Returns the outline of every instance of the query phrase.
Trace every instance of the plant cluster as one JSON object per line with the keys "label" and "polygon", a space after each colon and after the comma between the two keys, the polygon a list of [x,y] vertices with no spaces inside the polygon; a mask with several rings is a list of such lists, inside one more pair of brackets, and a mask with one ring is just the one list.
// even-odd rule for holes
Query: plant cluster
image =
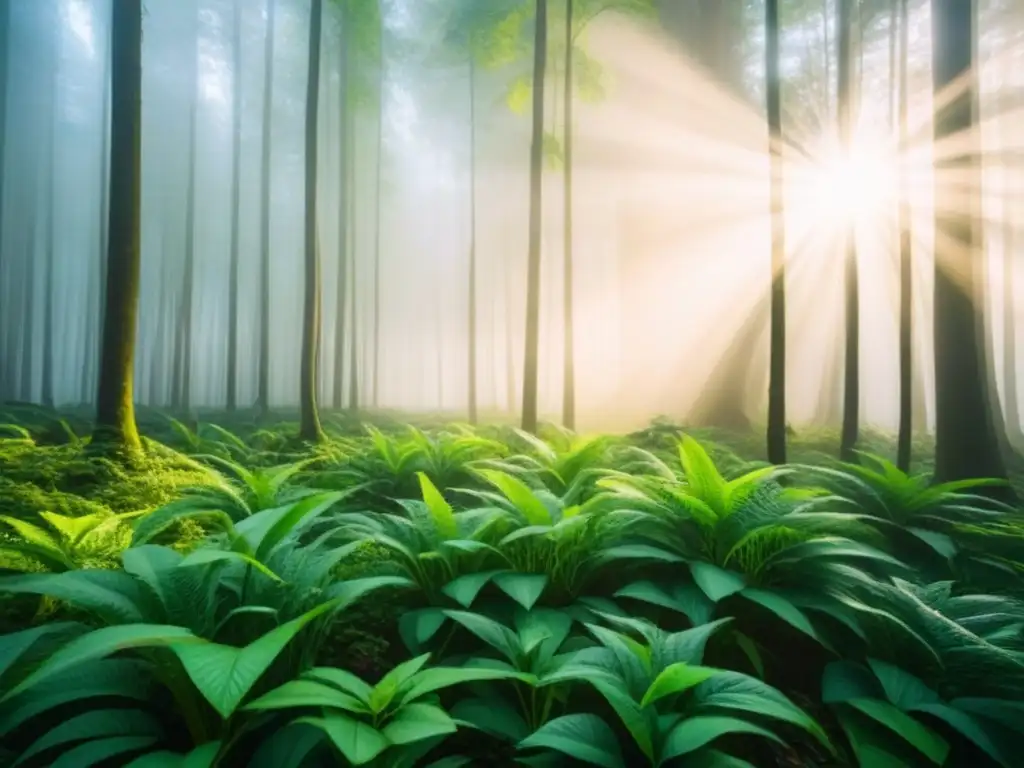
{"label": "plant cluster", "polygon": [[[17,766],[435,766],[482,765],[713,766],[810,765],[846,766],[1019,765],[1016,747],[1024,736],[1024,552],[1019,513],[982,494],[987,480],[933,486],[871,455],[860,465],[719,466],[702,444],[688,436],[672,438],[672,453],[646,450],[624,439],[452,427],[349,435],[279,465],[231,433],[209,432],[191,448],[210,477],[161,507],[135,515],[66,517],[42,509],[38,520],[0,518],[8,530],[0,594],[39,601],[36,620],[0,638],[0,743]],[[370,624],[381,633],[377,664],[362,664],[353,638]],[[203,526],[203,540],[181,546],[183,525]]]}

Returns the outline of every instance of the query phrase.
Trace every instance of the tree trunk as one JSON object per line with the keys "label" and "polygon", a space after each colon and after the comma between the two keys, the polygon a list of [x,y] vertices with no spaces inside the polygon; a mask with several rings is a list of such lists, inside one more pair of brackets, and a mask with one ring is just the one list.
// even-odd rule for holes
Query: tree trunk
{"label": "tree trunk", "polygon": [[547,0],[535,0],[536,15],[534,49],[532,128],[530,160],[529,244],[528,255],[526,295],[526,311],[521,425],[524,431],[536,433],[538,426],[538,385],[540,336],[541,238],[544,119],[544,91],[547,45]]}
{"label": "tree trunk", "polygon": [[334,408],[341,409],[344,404],[345,346],[348,296],[348,242],[349,178],[350,150],[348,138],[350,132],[349,87],[352,59],[349,32],[349,20],[344,3],[341,10],[340,92],[340,113],[338,146],[339,160],[338,256],[336,294],[333,392],[332,403]]}
{"label": "tree trunk", "polygon": [[[184,228],[186,240],[179,323],[179,360],[175,362],[179,367],[174,374],[180,379],[179,399],[173,406],[186,415],[191,412],[192,404],[192,324],[194,288],[196,235],[195,228],[195,212],[198,117],[198,79],[196,66],[193,86],[194,90],[190,107],[190,132],[188,158],[188,170],[185,224]],[[193,52],[198,58],[198,48]]]}
{"label": "tree trunk", "polygon": [[[10,44],[10,0],[0,0],[0,274],[3,274],[4,254],[5,208],[5,176],[7,92],[8,84],[8,63]],[[13,367],[13,358],[12,349],[5,344],[1,350],[4,356],[0,358],[0,403],[10,394],[8,390],[8,373]],[[0,312],[0,344],[2,344],[5,330],[3,326],[4,316]],[[6,299],[0,286],[0,305],[4,304]]]}
{"label": "tree trunk", "polygon": [[134,416],[133,393],[133,370],[140,274],[140,179],[142,0],[122,0],[112,4],[112,101],[109,246],[102,348],[94,443],[105,442],[119,448],[135,452],[141,447]]}
{"label": "tree trunk", "polygon": [[382,291],[381,276],[381,250],[382,202],[381,198],[382,180],[385,86],[385,68],[384,43],[385,29],[382,13],[380,29],[380,47],[377,140],[375,157],[375,231],[373,285],[374,296],[373,333],[373,358],[371,404],[373,408],[377,408],[379,403],[380,354],[381,300]]}
{"label": "tree trunk", "polygon": [[476,424],[478,419],[477,384],[477,268],[476,237],[476,109],[474,49],[471,39],[469,57],[469,174],[470,178],[469,201],[469,241],[468,300],[468,418],[470,424]]}
{"label": "tree trunk", "polygon": [[[906,170],[901,162],[899,173],[898,227],[900,248],[899,374],[899,421],[897,441],[897,466],[905,472],[910,472],[913,428],[914,384],[913,341],[913,259],[910,204]],[[898,99],[897,117],[901,149],[905,148],[908,137],[908,103],[907,80],[909,37],[909,17],[908,0],[899,0],[898,24],[899,28]],[[893,66],[893,80],[898,79]],[[892,32],[892,39],[896,40],[896,34]],[[891,46],[891,50],[895,55],[895,46]]]}
{"label": "tree trunk", "polygon": [[[979,331],[983,324],[979,311],[980,289],[972,217],[977,206],[963,196],[978,194],[974,184],[964,184],[962,179],[978,172],[975,160],[976,148],[963,139],[963,154],[936,165],[935,182],[936,242],[952,244],[936,253],[934,314],[936,387],[936,433],[935,478],[938,482],[975,477],[1006,477],[987,389],[985,352]],[[935,95],[945,92],[953,83],[961,82],[975,67],[976,21],[970,0],[932,2],[933,86]],[[950,136],[972,137],[975,126],[973,93],[978,84],[973,76],[967,88],[963,89],[935,116],[934,141],[939,144]]]}
{"label": "tree trunk", "polygon": [[320,300],[319,265],[316,239],[317,233],[317,184],[318,120],[322,13],[322,0],[312,0],[310,13],[305,128],[305,179],[304,202],[305,217],[304,236],[304,297],[302,342],[300,368],[300,439],[318,443],[324,438],[317,407],[317,383],[316,366],[320,324]]}
{"label": "tree trunk", "polygon": [[349,410],[356,413],[359,408],[359,364],[358,325],[358,283],[357,260],[358,253],[357,226],[357,216],[358,210],[355,192],[358,181],[358,165],[355,152],[358,126],[356,113],[353,109],[351,117],[351,127],[347,137],[349,162],[347,169],[348,194],[346,200],[348,211],[350,246],[349,261],[350,325],[349,394]]}
{"label": "tree trunk", "polygon": [[[54,334],[56,242],[56,172],[57,138],[56,134],[57,112],[56,96],[58,91],[60,46],[58,34],[52,42],[50,64],[52,68],[52,83],[47,97],[49,110],[47,132],[45,143],[46,161],[45,203],[46,207],[44,247],[45,257],[43,297],[42,402],[44,406],[52,409],[55,405],[55,368]],[[55,29],[59,18],[55,13],[54,19]]]}
{"label": "tree trunk", "polygon": [[273,72],[276,0],[266,0],[266,11],[267,15],[264,56],[264,99],[262,120],[261,177],[261,222],[260,287],[260,349],[256,405],[265,415],[269,408],[270,330],[270,227],[271,205],[271,171]]}
{"label": "tree trunk", "polygon": [[[845,461],[855,461],[859,424],[860,395],[859,380],[859,285],[857,269],[856,234],[852,221],[845,229],[845,274],[844,278],[845,296],[845,341],[843,413],[840,450],[840,458]],[[838,77],[839,127],[843,152],[850,153],[854,120],[851,37],[852,33],[852,0],[838,0]]]}
{"label": "tree trunk", "polygon": [[573,224],[573,56],[574,45],[573,24],[573,0],[566,0],[565,79],[564,164],[564,264],[563,271],[564,291],[563,302],[564,320],[563,397],[562,409],[564,426],[573,431],[576,427],[576,409],[574,313]]}
{"label": "tree trunk", "polygon": [[767,456],[770,463],[781,464],[786,462],[786,354],[785,231],[784,224],[781,89],[779,66],[779,13],[778,0],[766,0],[766,31],[767,113],[770,148],[770,202],[772,226],[770,356],[767,426]]}
{"label": "tree trunk", "polygon": [[240,247],[239,227],[240,211],[240,188],[241,118],[242,101],[241,94],[241,0],[234,0],[233,77],[233,109],[231,213],[231,241],[228,318],[228,346],[226,407],[229,412],[235,410],[237,402],[238,330],[239,273]]}

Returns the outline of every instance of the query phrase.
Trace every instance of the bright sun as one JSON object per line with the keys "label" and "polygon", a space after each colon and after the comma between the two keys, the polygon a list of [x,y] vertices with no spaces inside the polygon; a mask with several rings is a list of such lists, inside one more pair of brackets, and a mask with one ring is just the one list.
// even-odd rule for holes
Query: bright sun
{"label": "bright sun", "polygon": [[871,137],[859,137],[847,153],[838,147],[830,147],[821,155],[822,159],[809,169],[800,193],[807,211],[817,226],[837,227],[877,224],[879,218],[890,214],[898,194],[897,158],[885,141]]}

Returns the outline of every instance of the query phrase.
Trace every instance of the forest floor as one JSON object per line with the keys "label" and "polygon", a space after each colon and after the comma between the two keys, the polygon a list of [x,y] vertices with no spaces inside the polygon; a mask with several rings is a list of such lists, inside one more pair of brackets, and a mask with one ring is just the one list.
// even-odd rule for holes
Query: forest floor
{"label": "forest floor", "polygon": [[[780,471],[765,465],[763,433],[689,429],[662,422],[628,436],[579,438],[549,427],[539,441],[500,424],[472,429],[437,415],[323,413],[328,440],[316,446],[297,441],[297,413],[211,412],[185,422],[151,409],[137,414],[146,451],[130,465],[89,452],[90,414],[84,410],[53,411],[29,405],[0,409],[0,572],[91,578],[96,569],[120,572],[122,559],[153,557],[193,558],[224,546],[301,595],[265,592],[223,579],[215,602],[206,607],[215,638],[226,623],[235,646],[255,641],[265,629],[256,614],[272,613],[281,623],[322,591],[303,582],[307,555],[275,560],[290,538],[265,551],[258,542],[279,524],[254,530],[255,520],[282,511],[296,530],[295,552],[314,551],[323,541],[346,542],[326,584],[402,578],[417,590],[387,589],[342,611],[307,652],[319,668],[333,666],[375,682],[423,649],[445,658],[485,657],[504,646],[483,626],[522,608],[567,644],[544,664],[568,658],[594,620],[657,641],[648,631],[696,634],[685,662],[712,664],[734,672],[723,687],[676,678],[681,691],[695,684],[690,721],[710,731],[696,736],[682,725],[661,737],[706,759],[701,765],[746,766],[705,745],[721,731],[729,750],[759,766],[855,766],[882,753],[912,767],[923,750],[935,765],[1014,765],[1006,739],[1024,738],[1024,724],[974,723],[971,711],[913,725],[910,760],[895,719],[887,736],[863,730],[863,712],[851,714],[822,693],[832,675],[870,670],[890,692],[882,667],[935,690],[936,696],[1001,700],[1024,699],[1024,519],[1019,511],[988,505],[970,488],[930,489],[884,463],[860,468],[835,462],[839,435],[833,430],[798,430],[789,436],[789,464]],[[595,765],[631,765],[649,750],[627,720],[613,728],[625,756],[589,753],[580,744],[602,738],[544,731],[563,719],[537,708],[532,696],[497,725],[468,698],[451,712],[497,740],[484,748],[460,732],[442,749],[426,738],[422,755],[395,741],[373,765],[424,765],[418,757],[463,754],[471,765],[511,765],[517,741],[559,761],[567,755]],[[0,577],[0,634],[66,621],[105,626],[109,606],[57,582],[11,582]],[[271,765],[262,746],[237,744],[237,714],[212,730],[232,764]],[[958,625],[956,645],[932,625],[950,591],[980,595],[981,602],[952,612]],[[41,714],[38,727],[16,737],[0,728],[0,750],[17,754],[52,726]],[[577,693],[572,706],[611,723],[624,712]],[[884,458],[895,454],[892,436],[865,430],[861,450]],[[792,747],[747,744],[768,722],[788,724],[779,732]],[[914,473],[928,473],[934,444],[924,436],[914,442]],[[920,643],[902,644],[872,622],[882,615]],[[178,734],[162,746],[182,754],[204,742]],[[963,664],[984,668],[971,689],[959,687]],[[273,677],[284,683],[308,665],[290,659]],[[514,665],[533,664],[543,644],[510,659]],[[212,705],[218,695],[190,670],[195,685]],[[1013,465],[1013,485],[1024,492],[1024,467]],[[4,665],[0,658],[0,715],[4,714]],[[229,620],[240,611],[252,616],[245,628]],[[677,706],[679,696],[641,708]],[[518,614],[511,632],[529,633]],[[447,617],[453,633],[435,633]]]}

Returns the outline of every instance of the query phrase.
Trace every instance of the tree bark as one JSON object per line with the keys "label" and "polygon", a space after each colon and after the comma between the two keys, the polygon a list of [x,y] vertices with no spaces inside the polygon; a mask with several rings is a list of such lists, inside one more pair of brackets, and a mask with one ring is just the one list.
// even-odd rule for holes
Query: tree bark
{"label": "tree bark", "polygon": [[[195,227],[195,212],[198,118],[198,43],[193,52],[193,92],[190,105],[190,129],[188,157],[188,173],[186,195],[186,210],[184,230],[186,239],[182,285],[182,293],[178,323],[179,337],[179,358],[176,362],[175,375],[180,379],[179,400],[172,405],[185,414],[190,414],[192,406],[192,370],[193,308],[196,236]],[[196,29],[196,44],[198,41],[198,19]]]}
{"label": "tree bark", "polygon": [[547,0],[535,0],[536,15],[534,49],[532,130],[530,166],[529,239],[526,296],[526,312],[521,424],[524,431],[536,433],[538,426],[539,391],[538,386],[540,340],[539,335],[541,275],[541,237],[544,117],[544,92],[547,46]]}
{"label": "tree bark", "polygon": [[469,54],[469,165],[469,254],[468,287],[468,419],[470,424],[476,424],[478,419],[477,384],[477,264],[476,241],[476,108],[474,46],[471,38]]}
{"label": "tree bark", "polygon": [[[914,387],[913,342],[913,259],[910,204],[906,170],[902,161],[899,170],[898,228],[900,248],[899,374],[899,422],[897,440],[897,466],[904,472],[910,472],[913,429]],[[908,83],[909,17],[908,0],[899,0],[898,16],[899,36],[899,53],[898,76],[893,66],[893,80],[898,79],[898,106],[896,111],[901,148],[905,148],[908,136]],[[896,48],[894,44],[891,48],[894,59]],[[893,41],[897,37],[893,31]]]}
{"label": "tree bark", "polygon": [[[4,254],[5,208],[5,159],[6,153],[8,66],[10,44],[10,0],[0,0],[0,274],[3,274]],[[9,383],[8,374],[13,367],[13,355],[10,347],[5,344],[2,349],[3,357],[0,361],[0,403],[10,394],[8,390]],[[0,345],[5,334],[3,325],[4,315],[0,311]],[[1,289],[0,290],[0,305],[6,300]]]}
{"label": "tree bark", "polygon": [[111,99],[112,103],[109,242],[103,336],[94,443],[105,443],[130,451],[137,451],[141,446],[135,421],[133,399],[133,371],[140,275],[140,169],[142,0],[122,0],[112,4],[112,72]]}
{"label": "tree bark", "polygon": [[381,302],[382,289],[381,276],[382,199],[382,176],[385,92],[385,62],[384,49],[385,27],[381,10],[380,37],[380,55],[379,64],[377,142],[375,157],[375,226],[373,284],[374,297],[373,302],[373,358],[371,404],[375,409],[379,402],[380,352]]}
{"label": "tree bark", "polygon": [[317,382],[316,367],[320,325],[320,300],[319,265],[317,243],[317,195],[318,120],[322,13],[322,0],[312,0],[310,14],[305,126],[304,253],[304,291],[303,324],[300,370],[300,439],[317,443],[324,439],[317,406]]}
{"label": "tree bark", "polygon": [[[840,458],[845,461],[855,461],[859,426],[860,395],[859,378],[860,323],[859,318],[859,282],[857,268],[856,233],[852,223],[845,228],[845,273],[844,277],[845,299],[845,341],[843,413],[840,448]],[[854,119],[851,37],[852,33],[852,0],[838,0],[838,75],[839,127],[843,152],[850,153]]]}
{"label": "tree bark", "polygon": [[564,218],[563,232],[564,240],[563,292],[564,332],[563,367],[563,395],[562,410],[564,426],[573,431],[576,427],[575,339],[574,327],[573,197],[573,124],[574,120],[573,103],[573,57],[574,45],[573,22],[574,0],[566,0],[566,25],[564,85],[565,89],[564,144]]}
{"label": "tree bark", "polygon": [[[972,215],[977,211],[975,184],[964,184],[962,178],[977,173],[976,148],[969,141],[975,127],[974,92],[977,87],[976,76],[971,76],[968,84],[935,116],[934,137],[936,144],[956,134],[964,146],[962,154],[935,165],[936,243],[947,244],[936,252],[934,313],[935,333],[936,409],[935,480],[940,482],[975,477],[1007,478],[993,417],[986,379],[985,345],[979,332],[984,323],[979,311],[980,290]],[[936,96],[970,75],[975,66],[976,22],[971,0],[932,1],[933,88]]]}
{"label": "tree bark", "polygon": [[241,0],[234,0],[233,75],[232,144],[231,219],[231,245],[229,281],[227,385],[226,406],[228,411],[235,410],[237,402],[238,332],[240,237],[239,226],[240,222],[241,118],[242,101],[241,78]]}
{"label": "tree bark", "polygon": [[779,67],[779,0],[766,0],[766,49],[767,113],[770,148],[770,202],[772,227],[770,357],[767,427],[767,457],[772,464],[781,464],[786,462],[786,357],[785,226],[784,222],[781,96],[781,85]]}
{"label": "tree bark", "polygon": [[261,222],[260,287],[260,349],[256,405],[265,414],[269,408],[270,330],[270,228],[271,206],[271,157],[272,135],[273,75],[276,0],[266,0],[267,17],[264,56],[264,99],[262,120],[261,179]]}
{"label": "tree bark", "polygon": [[352,57],[350,49],[349,20],[346,5],[342,4],[341,16],[340,87],[340,111],[338,148],[339,156],[338,258],[336,292],[333,392],[332,403],[334,408],[341,409],[344,403],[345,346],[348,298],[348,244],[349,178],[350,150],[348,137],[350,133],[349,96]]}

